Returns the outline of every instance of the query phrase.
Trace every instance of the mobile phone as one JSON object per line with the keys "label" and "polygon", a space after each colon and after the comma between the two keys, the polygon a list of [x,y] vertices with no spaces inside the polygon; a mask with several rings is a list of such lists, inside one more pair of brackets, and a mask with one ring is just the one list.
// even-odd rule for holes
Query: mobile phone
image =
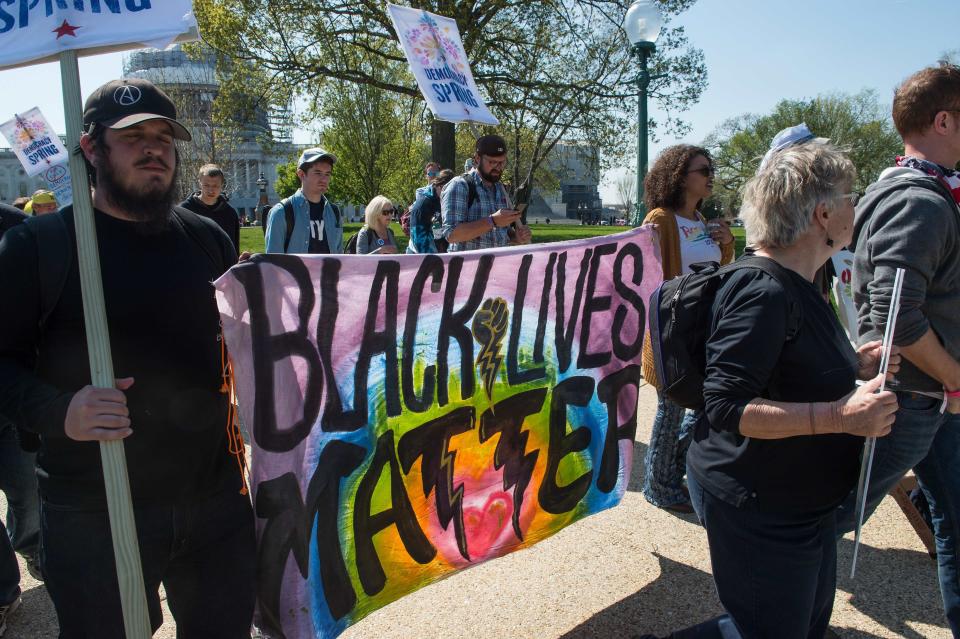
{"label": "mobile phone", "polygon": [[527,207],[527,203],[521,203],[515,206],[515,210],[519,211],[521,215],[520,216],[521,223],[526,224],[526,214],[525,212]]}

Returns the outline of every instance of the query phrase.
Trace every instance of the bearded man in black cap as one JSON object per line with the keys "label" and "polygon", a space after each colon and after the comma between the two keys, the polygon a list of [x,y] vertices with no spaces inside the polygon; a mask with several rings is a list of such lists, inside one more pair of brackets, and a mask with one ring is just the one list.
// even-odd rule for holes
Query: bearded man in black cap
{"label": "bearded man in black cap", "polygon": [[91,387],[72,206],[8,230],[0,246],[0,297],[18,301],[0,315],[0,413],[41,437],[38,472],[41,500],[41,568],[58,616],[61,639],[124,637],[123,625],[98,441],[123,439],[152,628],[163,623],[158,590],[162,582],[180,637],[248,638],[253,611],[255,538],[252,509],[228,443],[228,397],[222,391],[222,359],[217,308],[211,283],[237,260],[233,244],[214,222],[173,206],[178,159],[174,140],[190,140],[190,134],[176,119],[176,108],[167,96],[145,79],[110,81],[87,98],[80,148],[90,170],[107,320],[110,329],[112,358],[118,379],[114,390]]}
{"label": "bearded man in black cap", "polygon": [[449,243],[448,252],[500,247],[510,244],[529,244],[531,239],[531,229],[521,222],[521,212],[514,209],[506,190],[500,181],[507,159],[506,143],[500,136],[488,135],[479,138],[476,143],[473,170],[450,181],[444,189],[441,198],[441,207],[443,222],[443,236]]}

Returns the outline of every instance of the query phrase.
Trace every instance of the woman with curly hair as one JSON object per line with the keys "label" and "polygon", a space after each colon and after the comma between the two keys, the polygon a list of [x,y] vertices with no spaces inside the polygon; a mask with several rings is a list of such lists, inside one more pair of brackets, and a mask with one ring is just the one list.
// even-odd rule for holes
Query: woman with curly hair
{"label": "woman with curly hair", "polygon": [[[724,222],[708,224],[699,211],[702,202],[712,194],[714,171],[710,154],[705,148],[689,145],[677,145],[665,149],[657,159],[644,181],[645,204],[649,212],[643,223],[657,225],[664,281],[689,272],[691,264],[710,261],[726,264],[734,259],[734,238]],[[650,503],[670,511],[686,514],[692,513],[689,494],[683,483],[693,417],[684,418],[684,409],[670,401],[661,393],[655,371],[649,335],[644,340],[642,368],[645,380],[658,389],[658,407],[646,456],[643,494]]]}

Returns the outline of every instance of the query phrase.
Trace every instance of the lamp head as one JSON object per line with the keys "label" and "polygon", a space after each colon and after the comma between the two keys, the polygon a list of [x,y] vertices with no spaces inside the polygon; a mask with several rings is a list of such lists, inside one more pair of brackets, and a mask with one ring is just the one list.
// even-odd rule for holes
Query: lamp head
{"label": "lamp head", "polygon": [[654,0],[634,0],[626,14],[623,26],[629,41],[634,47],[641,46],[652,48],[660,33],[663,24],[663,20],[657,4]]}

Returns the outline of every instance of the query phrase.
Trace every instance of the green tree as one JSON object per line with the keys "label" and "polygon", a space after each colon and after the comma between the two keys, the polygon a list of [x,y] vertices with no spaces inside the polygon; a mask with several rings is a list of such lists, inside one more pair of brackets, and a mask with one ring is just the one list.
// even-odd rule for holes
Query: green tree
{"label": "green tree", "polygon": [[412,203],[415,189],[422,185],[422,167],[428,156],[428,146],[425,134],[422,104],[411,97],[385,91],[368,84],[345,83],[340,85],[325,85],[312,104],[312,112],[318,116],[326,114],[321,126],[322,146],[338,157],[330,187],[331,197],[336,200],[365,204],[378,195],[385,195],[394,201],[406,204]]}
{"label": "green tree", "polygon": [[292,159],[289,163],[277,165],[277,179],[274,185],[274,189],[278,195],[282,198],[288,197],[297,191],[300,187],[300,180],[297,174],[297,168],[296,159]]}
{"label": "green tree", "polygon": [[[477,82],[489,105],[503,124],[498,130],[508,141],[514,168],[511,182],[515,188],[528,188],[558,141],[595,145],[605,166],[622,164],[633,152],[636,128],[633,114],[637,88],[630,80],[636,71],[620,24],[631,0],[413,0],[410,5],[456,19]],[[341,94],[349,82],[420,99],[384,3],[333,0],[305,1],[195,0],[194,9],[207,42],[232,60],[250,62],[258,77],[249,80],[302,95],[317,96],[331,82]],[[654,132],[683,132],[684,124],[677,116],[698,100],[707,83],[703,53],[690,46],[682,27],[668,26],[660,38],[650,72],[663,75],[651,84],[650,97],[670,115],[663,122],[650,121]],[[661,7],[668,20],[689,8],[696,0],[661,0]]]}
{"label": "green tree", "polygon": [[960,49],[953,49],[944,52],[940,57],[937,63],[944,65],[960,65]]}
{"label": "green tree", "polygon": [[828,138],[847,152],[859,171],[854,190],[861,191],[876,180],[880,172],[891,164],[895,155],[902,151],[902,142],[892,124],[889,107],[880,103],[874,91],[867,90],[853,95],[834,94],[799,100],[782,100],[769,115],[747,114],[725,121],[703,143],[712,152],[717,172],[714,195],[708,204],[727,213],[738,213],[741,201],[741,190],[748,179],[754,175],[774,136],[784,128],[805,122],[816,136]]}

